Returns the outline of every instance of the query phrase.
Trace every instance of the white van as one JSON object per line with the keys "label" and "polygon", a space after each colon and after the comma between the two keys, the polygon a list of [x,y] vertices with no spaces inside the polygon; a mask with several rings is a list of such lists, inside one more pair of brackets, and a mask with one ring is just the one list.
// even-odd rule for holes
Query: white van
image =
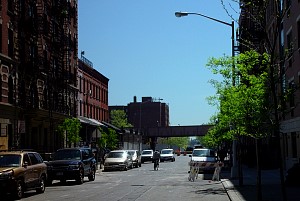
{"label": "white van", "polygon": [[[217,162],[217,158],[214,150],[205,148],[201,148],[197,149],[194,149],[192,153],[192,155],[188,155],[191,157],[191,161],[202,162],[210,162],[214,163]],[[206,165],[208,166],[201,166],[200,169],[204,171],[214,171],[215,167],[213,167]]]}

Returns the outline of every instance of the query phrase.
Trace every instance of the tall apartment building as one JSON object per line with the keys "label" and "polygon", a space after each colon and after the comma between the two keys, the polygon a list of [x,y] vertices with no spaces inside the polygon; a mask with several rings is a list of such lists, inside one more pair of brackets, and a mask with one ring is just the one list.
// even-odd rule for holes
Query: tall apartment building
{"label": "tall apartment building", "polygon": [[283,90],[290,92],[288,96],[287,102],[285,103],[284,114],[281,120],[281,131],[283,134],[283,140],[282,144],[284,149],[283,150],[287,168],[291,167],[295,163],[300,163],[300,0],[290,0],[288,1],[284,1],[284,9],[286,9],[286,13],[283,20],[281,34],[281,39],[282,50],[281,54],[287,52],[287,55],[283,55],[282,58],[287,58],[284,61],[282,68],[283,76]]}
{"label": "tall apartment building", "polygon": [[[247,1],[240,1],[241,8],[240,25],[240,40],[242,41],[240,47],[241,52],[245,51],[251,48],[261,51],[266,51],[270,53],[273,50],[277,62],[279,79],[276,88],[278,97],[283,97],[285,94],[288,98],[284,102],[280,102],[282,110],[281,110],[279,115],[280,121],[280,136],[281,144],[285,165],[288,170],[294,163],[300,162],[300,77],[300,0],[288,0],[286,1],[268,1],[267,10],[261,9],[265,7],[259,4],[265,1],[257,1],[256,7],[249,5],[243,3]],[[283,19],[278,21],[276,17],[281,13],[284,14]],[[259,44],[268,44],[266,37],[272,42],[268,45],[262,46]],[[245,41],[251,42],[246,45]],[[264,23],[258,23],[258,19],[262,22]],[[285,99],[278,99],[279,102]],[[267,32],[267,37],[263,34]]]}
{"label": "tall apartment building", "polygon": [[9,0],[7,1],[0,1],[0,115],[0,125],[1,129],[0,142],[0,150],[6,150],[14,148],[27,149],[34,149],[41,152],[52,151],[60,147],[63,142],[62,136],[56,133],[56,127],[65,117],[77,117],[77,84],[78,26],[77,0],[31,0],[25,1]]}
{"label": "tall apartment building", "polygon": [[80,134],[84,144],[89,144],[94,141],[98,138],[100,138],[100,133],[97,127],[101,125],[101,122],[108,122],[109,118],[108,105],[108,85],[109,79],[103,75],[93,68],[93,64],[87,59],[82,55],[80,60],[78,58],[78,90],[79,88],[78,97],[78,117],[81,122],[83,127]]}

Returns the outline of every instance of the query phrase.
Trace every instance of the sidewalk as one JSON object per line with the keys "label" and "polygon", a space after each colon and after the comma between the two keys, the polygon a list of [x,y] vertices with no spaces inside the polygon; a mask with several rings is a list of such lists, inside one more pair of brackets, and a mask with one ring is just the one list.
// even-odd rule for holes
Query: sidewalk
{"label": "sidewalk", "polygon": [[[257,201],[257,190],[256,179],[257,173],[255,168],[249,168],[245,166],[243,168],[243,186],[239,186],[239,179],[233,179],[235,180],[230,179],[230,170],[221,171],[221,180],[224,187],[231,201]],[[262,177],[261,181],[262,191],[262,201],[282,201],[282,195],[280,181],[279,168],[274,170],[262,170]],[[300,186],[286,186],[287,201],[300,201]]]}

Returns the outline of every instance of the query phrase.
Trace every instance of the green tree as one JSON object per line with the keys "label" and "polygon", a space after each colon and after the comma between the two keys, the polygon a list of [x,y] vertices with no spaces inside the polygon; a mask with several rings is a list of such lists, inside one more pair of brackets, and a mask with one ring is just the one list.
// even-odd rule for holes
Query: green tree
{"label": "green tree", "polygon": [[[209,98],[210,101],[214,100],[219,103],[220,112],[214,117],[215,125],[203,139],[204,144],[211,146],[217,146],[221,143],[228,140],[237,140],[240,144],[240,136],[248,136],[255,139],[257,145],[259,145],[260,140],[271,134],[270,129],[272,126],[271,104],[269,104],[269,87],[268,83],[269,57],[266,53],[260,54],[254,51],[248,51],[241,54],[235,58],[236,64],[235,68],[240,82],[235,85],[231,85],[232,75],[232,58],[211,59],[207,66],[211,68],[212,72],[223,75],[224,79],[222,82],[212,81],[217,90],[217,95],[213,98]],[[256,159],[258,171],[258,183],[261,183],[261,173],[259,155],[260,147],[256,146]],[[242,186],[243,178],[241,168],[241,148],[238,151],[239,159],[239,182]]]}
{"label": "green tree", "polygon": [[177,146],[181,148],[186,148],[188,145],[189,141],[189,137],[170,137],[168,138],[162,138],[160,139],[160,143],[164,144]]}
{"label": "green tree", "polygon": [[79,135],[80,129],[81,129],[81,125],[80,121],[76,118],[65,118],[62,124],[58,125],[58,131],[63,137],[66,136],[68,143],[69,141],[69,146],[71,146],[71,143],[78,143],[81,139]]}
{"label": "green tree", "polygon": [[[266,130],[266,125],[271,122],[270,117],[270,113],[268,101],[268,89],[267,85],[268,67],[269,56],[266,54],[260,54],[254,51],[249,51],[239,55],[235,58],[236,62],[235,70],[238,72],[240,82],[234,86],[231,84],[232,78],[232,60],[228,57],[224,57],[219,59],[211,58],[207,66],[211,69],[213,73],[223,75],[224,80],[220,82],[213,80],[210,82],[217,88],[217,95],[213,97],[208,98],[210,104],[218,104],[220,112],[216,116],[212,117],[212,121],[214,121],[215,125],[210,131],[209,136],[204,138],[203,140],[207,139],[210,135],[213,135],[210,143],[216,145],[224,140],[232,139],[237,135],[246,135],[255,138],[265,137],[267,133]],[[251,73],[258,67],[263,70],[259,73]]]}
{"label": "green tree", "polygon": [[111,117],[111,124],[112,124],[117,127],[120,128],[125,128],[127,127],[128,128],[133,126],[129,123],[128,122],[126,115],[126,113],[122,110],[112,110],[110,115]]}
{"label": "green tree", "polygon": [[[118,134],[116,131],[116,130],[109,128],[99,128],[101,133],[101,137],[98,143],[101,148],[106,148],[104,147],[114,150],[112,149],[116,149],[118,146],[119,139]],[[132,125],[128,123],[127,119],[126,114],[123,110],[112,110],[110,115],[111,117],[111,124],[121,129],[124,128],[132,127]]]}
{"label": "green tree", "polygon": [[98,142],[99,147],[103,148],[107,148],[112,150],[117,148],[118,147],[118,143],[119,141],[117,132],[113,129],[109,128],[103,128],[99,127],[99,129],[101,133],[101,137]]}

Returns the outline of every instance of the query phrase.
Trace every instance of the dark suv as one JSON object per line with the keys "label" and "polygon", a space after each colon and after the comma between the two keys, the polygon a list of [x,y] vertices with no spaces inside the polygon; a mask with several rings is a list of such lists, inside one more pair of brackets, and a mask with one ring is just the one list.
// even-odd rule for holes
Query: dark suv
{"label": "dark suv", "polygon": [[10,193],[17,199],[21,199],[25,191],[31,190],[35,190],[39,193],[43,193],[45,190],[45,183],[47,176],[47,167],[42,158],[37,152],[27,151],[10,151],[6,152],[0,152],[0,193]]}
{"label": "dark suv", "polygon": [[47,162],[46,163],[48,167],[48,178],[47,182],[50,186],[53,180],[59,180],[62,182],[66,182],[66,180],[76,180],[77,184],[82,184],[84,181],[84,176],[88,177],[89,181],[94,181],[95,179],[96,165],[96,161],[91,149],[89,148],[81,147],[79,148],[66,148],[57,150],[52,156],[52,160]]}

